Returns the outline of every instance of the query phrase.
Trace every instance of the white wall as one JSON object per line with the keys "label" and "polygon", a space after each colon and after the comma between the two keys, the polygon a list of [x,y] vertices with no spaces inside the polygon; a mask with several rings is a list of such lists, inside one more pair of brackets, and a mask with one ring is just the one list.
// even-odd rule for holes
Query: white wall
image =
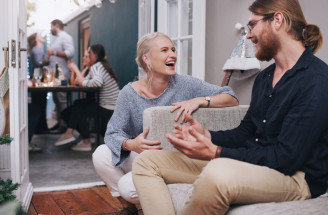
{"label": "white wall", "polygon": [[[248,9],[249,6],[254,0],[207,0],[206,19],[206,71],[205,80],[210,83],[220,85],[224,75],[222,68],[225,62],[229,57],[239,38],[239,31],[234,28],[235,24],[239,21],[245,27],[250,16]],[[325,42],[326,40],[328,43],[328,27],[325,16],[328,6],[328,0],[300,0],[303,11],[308,23],[315,24],[319,26],[324,37],[324,44],[322,48],[318,51],[316,55],[327,63],[328,63],[328,46]],[[241,81],[231,80],[229,84],[235,91],[240,101],[240,104],[249,104],[251,95],[251,90],[255,77],[254,77]],[[268,66],[271,63],[266,62],[261,63],[262,69]]]}

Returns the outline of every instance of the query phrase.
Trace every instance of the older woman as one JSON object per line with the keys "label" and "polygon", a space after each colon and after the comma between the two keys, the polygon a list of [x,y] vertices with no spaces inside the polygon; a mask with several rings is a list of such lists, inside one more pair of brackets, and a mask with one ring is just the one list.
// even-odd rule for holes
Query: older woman
{"label": "older woman", "polygon": [[154,141],[146,140],[145,138],[150,128],[143,130],[143,111],[147,108],[158,106],[164,106],[173,105],[171,112],[178,110],[175,117],[176,122],[181,115],[181,122],[184,121],[183,113],[191,113],[200,107],[219,107],[234,106],[238,104],[235,94],[230,87],[221,87],[207,83],[191,76],[179,75],[175,73],[175,66],[177,61],[176,50],[173,42],[167,35],[157,32],[143,36],[139,41],[137,45],[137,56],[136,61],[139,67],[143,68],[147,75],[146,79],[127,84],[121,91],[119,95],[114,113],[108,124],[105,139],[105,144],[98,147],[93,155],[93,163],[98,174],[105,183],[114,197],[118,197],[125,207],[129,206],[120,196],[132,203],[137,204],[139,201],[132,180],[132,176],[130,172],[134,158],[140,153],[145,150],[162,148],[159,141]]}

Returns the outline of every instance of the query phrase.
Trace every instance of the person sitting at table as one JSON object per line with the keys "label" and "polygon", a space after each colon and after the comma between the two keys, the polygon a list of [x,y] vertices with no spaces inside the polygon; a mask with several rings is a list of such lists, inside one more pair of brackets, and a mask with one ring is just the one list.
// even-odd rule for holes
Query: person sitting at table
{"label": "person sitting at table", "polygon": [[[88,73],[91,66],[90,58],[89,56],[88,49],[86,49],[84,53],[83,60],[83,65],[84,67],[82,71],[80,71],[77,65],[71,60],[70,59],[67,63],[68,68],[71,70],[72,74],[71,79],[70,78],[71,85],[75,85],[75,81],[76,77],[85,77]],[[90,103],[96,103],[95,99],[94,92],[86,92],[86,94],[85,98],[78,99],[74,101],[73,105],[68,107],[62,111],[61,116],[61,117],[67,125],[71,124],[69,123],[72,113],[72,107],[82,106],[86,105]],[[78,124],[76,129],[79,133],[83,133],[83,130],[86,124],[87,123],[82,123],[82,130]],[[74,139],[75,141],[75,138],[71,138]]]}
{"label": "person sitting at table", "polygon": [[173,105],[171,112],[178,110],[174,120],[178,121],[181,114],[180,123],[184,121],[184,113],[191,113],[200,107],[225,107],[239,105],[235,94],[230,87],[220,87],[187,75],[179,75],[175,73],[175,67],[177,60],[175,45],[167,35],[159,32],[144,35],[137,44],[137,55],[136,62],[147,74],[146,79],[141,80],[127,84],[121,91],[118,98],[116,108],[113,115],[108,124],[104,140],[105,144],[98,147],[93,154],[93,163],[97,173],[105,183],[109,189],[112,196],[117,197],[124,207],[124,211],[128,213],[135,212],[136,208],[134,204],[139,204],[138,196],[133,184],[131,170],[133,161],[138,154],[145,150],[162,148],[160,141],[145,140],[150,128],[143,129],[143,111],[148,108],[158,106],[164,106]]}
{"label": "person sitting at table", "polygon": [[70,81],[71,85],[74,85],[76,77],[84,77],[89,74],[88,73],[91,65],[90,62],[90,57],[89,55],[88,50],[89,49],[85,50],[83,58],[83,65],[84,67],[82,71],[80,71],[78,67],[72,60],[68,60],[67,65],[70,70],[71,70],[72,74]]}
{"label": "person sitting at table", "polygon": [[82,105],[73,105],[69,122],[66,132],[55,142],[55,146],[61,146],[72,142],[76,140],[72,132],[79,127],[80,135],[82,136],[82,140],[76,145],[72,147],[72,150],[77,151],[91,151],[91,146],[89,130],[89,125],[85,117],[94,117],[99,116],[101,120],[102,128],[101,134],[105,134],[106,126],[113,113],[119,92],[119,86],[118,79],[107,60],[104,47],[100,44],[94,44],[89,47],[88,51],[90,59],[90,69],[89,74],[85,77],[78,75],[75,80],[75,84],[79,86],[90,87],[100,87],[99,96],[99,104],[93,102]]}

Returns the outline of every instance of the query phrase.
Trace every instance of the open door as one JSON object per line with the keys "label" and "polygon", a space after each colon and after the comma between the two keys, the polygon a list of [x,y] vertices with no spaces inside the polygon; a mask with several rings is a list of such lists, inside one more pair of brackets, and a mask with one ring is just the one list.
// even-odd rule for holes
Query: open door
{"label": "open door", "polygon": [[23,203],[23,207],[27,209],[30,203],[33,192],[33,188],[29,180],[28,145],[27,108],[27,57],[26,50],[27,46],[26,23],[26,0],[0,0],[0,24],[1,28],[0,41],[1,50],[0,59],[0,65],[1,69],[5,67],[5,53],[2,48],[4,47],[9,50],[8,54],[9,100],[9,119],[6,125],[9,129],[9,133],[14,139],[9,146],[1,146],[0,151],[1,156],[0,161],[0,177],[5,179],[9,177],[14,181],[12,182],[22,184],[16,192],[17,199]]}

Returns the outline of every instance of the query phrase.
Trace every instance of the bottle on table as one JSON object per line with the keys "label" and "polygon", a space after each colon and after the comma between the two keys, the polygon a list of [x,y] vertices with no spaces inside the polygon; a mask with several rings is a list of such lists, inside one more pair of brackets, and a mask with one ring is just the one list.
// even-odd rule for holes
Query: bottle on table
{"label": "bottle on table", "polygon": [[57,62],[56,61],[55,68],[55,76],[54,85],[57,86],[61,85],[61,81],[59,79],[59,67]]}
{"label": "bottle on table", "polygon": [[74,85],[76,75],[74,71],[72,69],[71,71],[70,84],[70,85]]}
{"label": "bottle on table", "polygon": [[67,81],[66,80],[66,84],[64,83],[65,81],[65,77],[63,72],[59,66],[58,67],[58,63],[56,63],[55,68],[55,83],[54,83],[56,86],[63,85],[67,85]]}
{"label": "bottle on table", "polygon": [[55,65],[55,78],[58,79],[59,77],[59,72],[58,67],[59,69],[58,64],[57,62]]}

